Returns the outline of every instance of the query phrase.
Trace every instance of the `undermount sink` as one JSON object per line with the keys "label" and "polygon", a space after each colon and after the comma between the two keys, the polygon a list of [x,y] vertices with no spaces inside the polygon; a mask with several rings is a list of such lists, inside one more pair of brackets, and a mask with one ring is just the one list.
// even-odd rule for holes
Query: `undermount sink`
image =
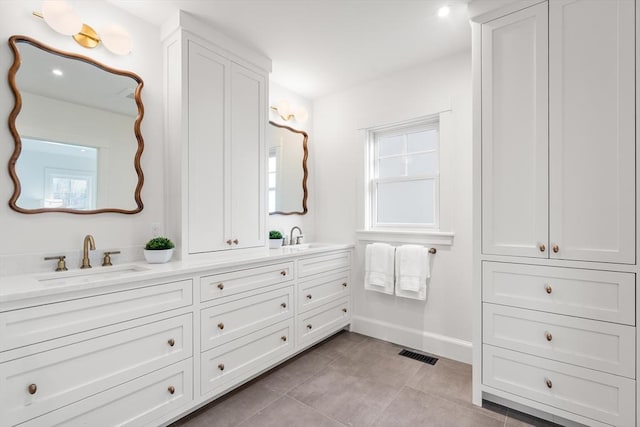
{"label": "undermount sink", "polygon": [[286,246],[282,246],[281,249],[286,252],[297,251],[307,250],[309,249],[324,248],[330,246],[331,246],[331,244],[325,243],[304,243],[302,244]]}
{"label": "undermount sink", "polygon": [[115,278],[139,272],[148,271],[149,268],[134,265],[132,266],[103,267],[92,269],[75,270],[67,272],[60,272],[37,276],[37,280],[43,284],[52,285],[65,285],[87,283]]}

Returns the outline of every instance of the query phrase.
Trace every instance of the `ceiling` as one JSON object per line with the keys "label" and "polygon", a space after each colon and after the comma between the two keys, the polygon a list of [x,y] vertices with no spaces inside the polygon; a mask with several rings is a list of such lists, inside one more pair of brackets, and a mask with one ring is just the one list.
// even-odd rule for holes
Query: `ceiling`
{"label": "ceiling", "polygon": [[[321,97],[411,66],[470,49],[471,36],[466,7],[468,0],[154,0],[107,0],[113,4],[159,27],[177,8],[192,13],[221,31],[268,56],[273,62],[272,81],[310,99]],[[445,3],[451,7],[451,14],[445,18],[439,18],[436,11]]]}

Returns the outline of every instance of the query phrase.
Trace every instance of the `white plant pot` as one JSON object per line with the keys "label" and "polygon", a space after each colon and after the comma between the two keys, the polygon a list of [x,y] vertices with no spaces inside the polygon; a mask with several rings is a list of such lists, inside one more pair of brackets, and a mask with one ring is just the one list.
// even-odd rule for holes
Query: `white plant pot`
{"label": "white plant pot", "polygon": [[165,263],[171,260],[173,253],[174,249],[156,250],[144,250],[144,256],[147,262],[152,264],[161,263]]}
{"label": "white plant pot", "polygon": [[283,239],[281,238],[279,239],[269,239],[269,248],[272,249],[276,249],[281,247],[282,245]]}

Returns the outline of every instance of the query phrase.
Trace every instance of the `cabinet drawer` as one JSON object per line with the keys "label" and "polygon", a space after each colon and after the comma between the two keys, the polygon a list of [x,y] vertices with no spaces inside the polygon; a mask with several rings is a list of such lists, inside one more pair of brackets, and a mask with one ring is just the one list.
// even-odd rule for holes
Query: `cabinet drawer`
{"label": "cabinet drawer", "polygon": [[[0,419],[8,420],[8,424],[19,423],[77,401],[155,370],[192,356],[192,314],[186,314],[95,338],[0,364]],[[36,386],[35,393],[31,394],[29,388],[32,384]]]}
{"label": "cabinet drawer", "polygon": [[202,310],[201,317],[201,345],[203,351],[220,345],[270,325],[286,319],[292,317],[293,285],[279,290],[272,291]]}
{"label": "cabinet drawer", "polygon": [[350,291],[349,286],[349,271],[344,271],[337,274],[325,275],[306,281],[299,283],[298,294],[298,308],[299,312],[304,312],[329,302],[333,300],[348,296]]}
{"label": "cabinet drawer", "polygon": [[483,350],[483,383],[491,387],[589,418],[616,426],[635,426],[636,383],[630,379],[532,356],[521,353],[484,345]]}
{"label": "cabinet drawer", "polygon": [[350,252],[339,252],[320,256],[305,258],[298,260],[298,278],[306,277],[320,273],[327,273],[335,270],[348,269],[350,266]]}
{"label": "cabinet drawer", "polygon": [[488,302],[556,313],[626,324],[635,326],[635,273],[626,273],[526,265],[489,262],[483,262],[483,301]]}
{"label": "cabinet drawer", "polygon": [[293,351],[293,318],[268,327],[203,353],[201,359],[201,394],[224,391],[223,389],[263,370],[285,357]]}
{"label": "cabinet drawer", "polygon": [[190,305],[192,304],[192,280],[182,281],[112,293],[18,310],[0,313],[0,334],[3,338],[0,342],[0,351],[3,351],[121,322]]}
{"label": "cabinet drawer", "polygon": [[496,346],[531,354],[623,376],[635,379],[635,327],[533,311],[484,303],[483,308],[483,342]]}
{"label": "cabinet drawer", "polygon": [[333,302],[332,302],[316,308],[298,316],[298,325],[297,323],[298,339],[297,343],[299,347],[308,345],[321,339],[349,323],[351,316],[349,305],[349,297]]}
{"label": "cabinet drawer", "polygon": [[289,281],[293,279],[293,263],[289,262],[270,266],[260,267],[237,271],[208,276],[201,278],[201,302],[245,292],[263,287],[285,282]]}
{"label": "cabinet drawer", "polygon": [[190,358],[108,390],[21,424],[21,427],[52,426],[78,427],[85,426],[139,426],[150,422],[190,403],[193,399],[193,375],[192,359]]}

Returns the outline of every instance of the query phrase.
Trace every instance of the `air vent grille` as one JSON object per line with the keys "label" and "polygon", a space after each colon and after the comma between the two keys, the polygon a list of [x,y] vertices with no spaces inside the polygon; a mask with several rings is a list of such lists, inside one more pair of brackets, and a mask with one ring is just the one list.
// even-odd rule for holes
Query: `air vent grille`
{"label": "air vent grille", "polygon": [[409,350],[404,349],[398,354],[405,357],[406,357],[425,363],[432,365],[435,365],[438,360],[438,358],[433,357],[417,353]]}

